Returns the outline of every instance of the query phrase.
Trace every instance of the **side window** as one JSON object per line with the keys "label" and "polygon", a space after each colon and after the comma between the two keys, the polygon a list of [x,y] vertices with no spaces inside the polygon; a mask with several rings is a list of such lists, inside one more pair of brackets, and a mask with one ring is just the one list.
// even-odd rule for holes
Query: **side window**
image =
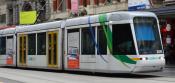
{"label": "side window", "polygon": [[35,55],[36,53],[36,34],[29,34],[28,37],[28,55]]}
{"label": "side window", "polygon": [[13,52],[14,46],[14,41],[13,36],[7,36],[6,45],[7,43],[6,48],[6,54],[9,55],[13,55],[15,53]]}
{"label": "side window", "polygon": [[113,54],[116,55],[132,55],[136,54],[134,43],[132,34],[130,24],[118,24],[111,26],[113,27],[112,29],[113,33],[112,31],[113,41],[112,41],[113,43]]}
{"label": "side window", "polygon": [[68,55],[70,55],[76,57],[77,57],[78,53],[79,55],[79,50],[80,46],[79,48],[80,42],[80,30],[78,29],[68,29],[67,36],[67,49]]}
{"label": "side window", "polygon": [[46,55],[46,33],[44,32],[42,33],[37,33],[37,55]]}
{"label": "side window", "polygon": [[[82,31],[81,36],[82,34],[81,39],[81,51],[82,53],[80,54],[89,55],[92,54],[90,55],[95,55],[95,47],[94,40],[90,31],[92,31],[88,28],[83,28]],[[93,33],[95,34],[95,30],[93,27],[92,32]]]}
{"label": "side window", "polygon": [[7,39],[13,39],[13,36],[7,36]]}
{"label": "side window", "polygon": [[[98,49],[97,50],[99,50],[97,51],[98,54],[104,54],[104,55],[107,54],[107,40],[106,39],[105,31],[106,29],[104,29],[102,26],[99,26],[97,30],[97,44],[98,44]],[[106,27],[105,28],[106,28]]]}
{"label": "side window", "polygon": [[6,37],[0,37],[0,53],[1,55],[5,55],[6,53]]}

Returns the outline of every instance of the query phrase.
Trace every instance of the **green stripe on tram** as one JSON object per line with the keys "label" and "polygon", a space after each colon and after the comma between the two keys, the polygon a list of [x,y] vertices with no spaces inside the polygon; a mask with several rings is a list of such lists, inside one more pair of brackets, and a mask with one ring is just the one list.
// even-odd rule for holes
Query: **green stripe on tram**
{"label": "green stripe on tram", "polygon": [[111,54],[112,52],[112,32],[109,27],[110,26],[105,27],[106,16],[107,15],[103,14],[99,16],[99,20],[100,24],[103,28],[103,30],[105,33],[105,34],[107,41],[107,45],[110,51]]}
{"label": "green stripe on tram", "polygon": [[[112,50],[113,52],[112,47],[113,49],[112,45],[113,47],[112,43],[113,45],[112,40],[112,32],[109,26],[107,25],[105,28],[105,22],[107,21],[107,17],[106,14],[103,14],[99,15],[99,20],[100,24],[103,28],[103,30],[105,33],[105,34],[107,41],[107,45],[110,51],[110,52],[112,55],[114,57],[120,61],[125,65],[127,65],[125,63],[134,64],[136,64],[136,61],[132,60],[132,59],[125,55],[113,55],[112,52],[113,54]],[[126,62],[124,63],[122,62]]]}

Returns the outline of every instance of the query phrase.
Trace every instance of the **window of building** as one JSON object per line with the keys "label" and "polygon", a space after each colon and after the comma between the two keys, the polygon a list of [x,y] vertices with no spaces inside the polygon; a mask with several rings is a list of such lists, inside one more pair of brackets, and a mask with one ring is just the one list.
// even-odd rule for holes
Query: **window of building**
{"label": "window of building", "polygon": [[61,7],[62,5],[61,9],[62,7],[62,11],[66,11],[66,0],[62,0],[61,5],[62,3]]}
{"label": "window of building", "polygon": [[99,5],[99,1],[101,0],[94,0],[94,4],[97,5]]}
{"label": "window of building", "polygon": [[113,54],[116,55],[132,55],[136,54],[136,52],[135,48],[132,34],[130,24],[117,24],[115,25],[112,26],[113,35],[112,33],[113,41],[112,39],[113,45],[112,43],[113,47]]}
{"label": "window of building", "polygon": [[42,33],[38,33],[37,36],[37,55],[46,55],[46,33],[44,32]]}
{"label": "window of building", "polygon": [[[81,39],[81,48],[82,54],[87,55],[89,55],[92,54],[90,55],[95,54],[95,46],[94,42],[95,38],[94,40],[92,36],[89,28],[83,28],[82,31],[81,36],[82,34]],[[92,32],[93,33],[95,34],[95,30],[93,27]]]}
{"label": "window of building", "polygon": [[53,11],[57,11],[58,7],[58,0],[53,0]]}
{"label": "window of building", "polygon": [[86,7],[87,7],[87,0],[83,0],[83,6]]}
{"label": "window of building", "polygon": [[13,14],[13,10],[11,5],[8,5],[8,14],[7,25],[13,25],[14,21],[13,23],[13,18],[14,16],[10,14]]}
{"label": "window of building", "polygon": [[[112,3],[113,0],[94,0],[94,5],[100,5],[101,4],[103,5],[104,4]],[[115,1],[115,0],[114,0]],[[117,0],[116,0],[117,1]]]}
{"label": "window of building", "polygon": [[[65,4],[66,2],[66,0],[53,0],[53,11],[59,11],[57,10],[62,11],[63,11],[67,8],[63,7],[67,4]],[[67,0],[70,1],[72,0]]]}
{"label": "window of building", "polygon": [[36,53],[36,34],[29,34],[28,37],[28,55],[35,55]]}
{"label": "window of building", "polygon": [[5,24],[6,22],[6,14],[2,14],[1,16],[0,14],[0,24]]}
{"label": "window of building", "polygon": [[[103,55],[107,54],[107,42],[105,32],[102,26],[99,26],[97,32],[97,39],[98,49],[97,53],[100,54],[105,54]],[[105,26],[105,28],[106,28],[106,27]]]}
{"label": "window of building", "polygon": [[118,2],[128,2],[128,0],[115,0]]}
{"label": "window of building", "polygon": [[105,0],[105,3],[112,3],[113,0]]}
{"label": "window of building", "polygon": [[32,11],[33,10],[32,7],[31,3],[28,1],[24,1],[22,8],[23,11]]}
{"label": "window of building", "polygon": [[66,0],[67,5],[66,3],[67,7],[67,9],[69,9],[70,11],[71,7],[71,0]]}
{"label": "window of building", "polygon": [[0,53],[1,55],[5,55],[6,53],[6,37],[0,37]]}

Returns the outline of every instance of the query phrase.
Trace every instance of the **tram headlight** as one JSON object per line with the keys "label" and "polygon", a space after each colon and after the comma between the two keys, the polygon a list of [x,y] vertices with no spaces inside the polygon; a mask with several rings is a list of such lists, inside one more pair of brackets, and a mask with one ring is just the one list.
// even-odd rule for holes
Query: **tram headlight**
{"label": "tram headlight", "polygon": [[143,57],[142,60],[146,60],[146,57]]}
{"label": "tram headlight", "polygon": [[159,59],[164,60],[164,57],[159,57]]}

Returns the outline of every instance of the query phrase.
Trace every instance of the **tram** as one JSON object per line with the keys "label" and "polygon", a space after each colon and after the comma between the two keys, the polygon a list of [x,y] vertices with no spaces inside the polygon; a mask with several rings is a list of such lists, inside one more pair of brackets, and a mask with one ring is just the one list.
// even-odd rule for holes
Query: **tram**
{"label": "tram", "polygon": [[[97,15],[90,16],[80,17],[64,20],[52,22],[43,23],[34,25],[21,26],[17,26],[11,34],[12,36],[9,38],[13,38],[13,51],[14,49],[13,58],[13,62],[11,62],[9,66],[23,67],[30,68],[36,68],[55,69],[60,70],[83,71],[95,72],[116,73],[131,73],[140,72],[159,71],[163,69],[165,64],[164,54],[161,40],[158,22],[157,18],[155,14],[150,12],[131,12],[121,11],[119,12],[115,12]],[[0,61],[0,64],[5,65],[9,64],[5,63],[9,56],[7,52],[8,46],[6,42],[6,49],[2,52],[6,51],[6,55],[5,53],[2,58],[0,54],[0,59],[5,59]],[[1,33],[5,30],[0,30],[0,49],[5,45],[3,39],[4,35],[8,35],[7,33]],[[8,36],[6,38],[8,41]]]}
{"label": "tram", "polygon": [[0,30],[0,66],[16,66],[16,40],[15,31],[16,31],[15,27],[9,27],[8,29],[4,29]]}

